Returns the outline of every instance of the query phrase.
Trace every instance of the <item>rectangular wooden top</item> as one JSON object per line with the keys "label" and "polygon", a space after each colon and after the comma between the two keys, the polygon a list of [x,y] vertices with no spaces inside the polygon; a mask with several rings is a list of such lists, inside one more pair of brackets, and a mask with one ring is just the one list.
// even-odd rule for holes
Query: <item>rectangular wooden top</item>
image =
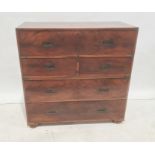
{"label": "rectangular wooden top", "polygon": [[17,27],[17,29],[136,29],[139,27],[134,26],[121,22],[24,22],[24,23]]}

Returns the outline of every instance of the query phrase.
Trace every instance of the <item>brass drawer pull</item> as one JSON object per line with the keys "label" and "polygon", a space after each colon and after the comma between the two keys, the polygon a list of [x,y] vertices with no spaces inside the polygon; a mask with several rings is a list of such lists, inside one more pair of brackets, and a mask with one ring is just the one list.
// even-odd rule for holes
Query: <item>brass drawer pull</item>
{"label": "brass drawer pull", "polygon": [[112,66],[113,65],[106,63],[108,64],[101,64],[100,69],[101,70],[107,70],[111,68]]}
{"label": "brass drawer pull", "polygon": [[110,48],[114,48],[115,46],[114,40],[113,39],[110,39],[102,41],[102,45],[105,47]]}
{"label": "brass drawer pull", "polygon": [[101,109],[97,109],[97,112],[103,112],[103,113],[108,111],[104,108]]}
{"label": "brass drawer pull", "polygon": [[43,42],[42,45],[44,48],[54,48],[54,44],[50,42]]}
{"label": "brass drawer pull", "polygon": [[44,91],[47,93],[56,93],[57,91],[57,90],[53,88],[49,88]]}
{"label": "brass drawer pull", "polygon": [[53,110],[48,111],[46,114],[49,115],[56,114],[57,112]]}
{"label": "brass drawer pull", "polygon": [[46,63],[48,64],[44,64],[44,67],[49,70],[54,70],[56,68],[54,64],[50,63]]}
{"label": "brass drawer pull", "polygon": [[101,92],[108,92],[109,90],[109,88],[99,88],[98,91]]}

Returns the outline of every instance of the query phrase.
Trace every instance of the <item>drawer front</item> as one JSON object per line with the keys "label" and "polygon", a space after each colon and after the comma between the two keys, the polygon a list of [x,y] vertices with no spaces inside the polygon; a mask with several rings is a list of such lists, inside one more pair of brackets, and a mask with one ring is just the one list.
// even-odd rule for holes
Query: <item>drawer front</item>
{"label": "drawer front", "polygon": [[21,61],[23,73],[24,76],[68,76],[75,75],[76,73],[76,58],[65,58],[63,59],[59,58],[57,59],[21,59]]}
{"label": "drawer front", "polygon": [[38,103],[28,104],[27,106],[28,114],[28,118],[30,122],[45,123],[60,123],[82,121],[84,122],[89,121],[104,121],[121,120],[123,119],[125,110],[126,100],[113,100],[111,101],[96,101],[76,102],[60,102],[54,103],[56,102],[44,103]]}
{"label": "drawer front", "polygon": [[17,33],[20,49],[21,56],[47,56],[45,57],[52,56],[57,56],[70,55],[74,56],[78,54],[79,55],[96,55],[125,56],[129,56],[133,55],[135,47],[137,35],[137,31],[135,30],[22,30],[18,30]]}
{"label": "drawer front", "polygon": [[77,36],[77,31],[73,31],[53,30],[22,30],[17,32],[18,40],[19,40],[20,50],[21,56],[52,56],[71,55],[76,55],[77,39],[76,34]]}
{"label": "drawer front", "polygon": [[136,41],[137,35],[137,31],[131,30],[130,31],[126,30],[98,30],[94,31],[83,31],[81,35],[81,43],[78,53],[79,51],[79,55],[101,55],[120,56],[130,56],[134,54],[134,52]]}
{"label": "drawer front", "polygon": [[111,76],[115,76],[130,75],[131,70],[132,58],[81,58],[79,59],[80,65],[79,70],[80,74],[84,74],[88,75],[93,74],[91,75],[100,74],[106,77]]}
{"label": "drawer front", "polygon": [[78,97],[79,99],[88,100],[99,100],[114,99],[118,99],[125,98],[127,97],[128,83],[128,79],[114,79],[110,78],[112,79],[104,79],[80,80],[77,81],[78,85],[77,84],[78,92],[79,96]]}
{"label": "drawer front", "polygon": [[24,83],[25,89],[25,93],[26,101],[29,102],[46,102],[65,101],[88,100],[94,100],[113,99],[126,98],[128,89],[128,79],[91,79],[87,80],[85,79],[81,79],[79,80],[76,79],[72,80],[59,80],[39,81],[25,81]]}

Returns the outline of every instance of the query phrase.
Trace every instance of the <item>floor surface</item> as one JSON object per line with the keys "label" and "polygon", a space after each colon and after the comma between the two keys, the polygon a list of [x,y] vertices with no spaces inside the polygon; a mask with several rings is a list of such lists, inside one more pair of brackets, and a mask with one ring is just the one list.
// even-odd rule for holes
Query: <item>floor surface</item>
{"label": "floor surface", "polygon": [[126,116],[124,122],[120,124],[109,123],[89,124],[67,125],[47,126],[43,126],[35,128],[29,128],[26,123],[24,108],[23,104],[0,104],[0,141],[87,141],[85,142],[94,141],[155,141],[155,100],[129,100],[127,106]]}

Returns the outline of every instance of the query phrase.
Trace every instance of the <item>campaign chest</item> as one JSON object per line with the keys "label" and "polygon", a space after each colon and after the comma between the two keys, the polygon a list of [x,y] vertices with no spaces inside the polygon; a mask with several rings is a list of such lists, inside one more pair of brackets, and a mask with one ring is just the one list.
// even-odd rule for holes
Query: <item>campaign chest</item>
{"label": "campaign chest", "polygon": [[91,23],[93,22],[83,23],[37,23],[24,23],[16,29],[21,69],[25,100],[25,104],[27,115],[27,122],[30,127],[34,127],[39,125],[56,124],[104,122],[120,122],[124,120],[127,99],[130,79],[136,43],[137,38],[138,28],[124,23],[119,22]]}

